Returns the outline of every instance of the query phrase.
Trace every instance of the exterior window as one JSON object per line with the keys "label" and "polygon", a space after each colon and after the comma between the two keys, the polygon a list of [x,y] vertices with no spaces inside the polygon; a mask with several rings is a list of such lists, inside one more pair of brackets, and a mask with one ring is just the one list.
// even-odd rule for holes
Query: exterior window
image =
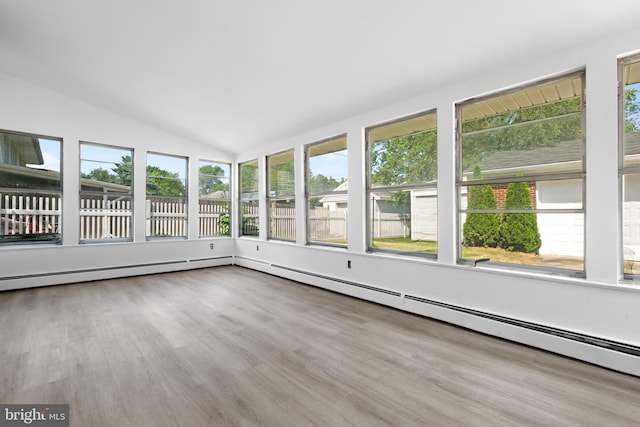
{"label": "exterior window", "polygon": [[239,205],[240,215],[240,236],[259,236],[259,183],[258,160],[253,160],[239,165],[240,193],[240,201]]}
{"label": "exterior window", "polygon": [[132,236],[133,197],[132,186],[132,150],[88,143],[80,142],[80,240],[84,242],[95,241],[132,241]]}
{"label": "exterior window", "polygon": [[230,165],[228,164],[205,161],[199,161],[199,237],[224,236],[230,235]]}
{"label": "exterior window", "polygon": [[379,126],[368,128],[366,132],[368,156],[367,196],[368,200],[368,246],[370,251],[382,251],[431,257],[435,257],[437,253],[437,116],[434,110]]}
{"label": "exterior window", "polygon": [[54,243],[61,243],[62,186],[61,181],[61,139],[29,134],[6,131],[0,131],[0,244],[37,243],[43,242]]}
{"label": "exterior window", "polygon": [[187,189],[186,185],[187,167],[187,159],[183,157],[178,157],[160,154],[147,153],[146,180],[146,238],[187,238]]}
{"label": "exterior window", "polygon": [[625,277],[638,279],[640,272],[640,55],[620,60],[620,89],[621,115],[620,132],[622,137],[621,158],[621,171],[623,190],[622,222],[623,268]]}
{"label": "exterior window", "polygon": [[495,264],[514,265],[571,275],[583,276],[584,266],[584,129],[583,73],[575,73],[564,77],[546,81],[526,87],[462,103],[457,106],[458,138],[458,159],[457,182],[459,201],[459,256],[462,263],[470,262],[476,265],[480,261]]}
{"label": "exterior window", "polygon": [[308,242],[343,246],[347,246],[347,139],[345,135],[310,145],[306,146],[306,180],[307,203],[308,209],[307,224]]}
{"label": "exterior window", "polygon": [[295,183],[294,166],[294,150],[284,152],[272,155],[267,157],[267,166],[268,192],[267,201],[269,208],[269,223],[268,238],[273,239],[295,241],[296,237]]}

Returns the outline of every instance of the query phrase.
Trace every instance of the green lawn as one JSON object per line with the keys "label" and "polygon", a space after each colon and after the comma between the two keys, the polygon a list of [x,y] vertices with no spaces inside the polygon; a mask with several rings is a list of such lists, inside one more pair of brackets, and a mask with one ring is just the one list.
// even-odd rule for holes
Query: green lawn
{"label": "green lawn", "polygon": [[437,242],[433,241],[413,241],[408,238],[396,237],[398,238],[390,238],[374,239],[373,243],[373,247],[380,249],[384,249],[400,251],[425,252],[430,253],[437,253]]}
{"label": "green lawn", "polygon": [[[462,257],[466,259],[474,259],[489,258],[491,261],[527,265],[551,267],[582,271],[583,269],[583,263],[582,258],[574,257],[547,255],[540,255],[518,252],[514,252],[499,248],[467,247],[462,247]],[[373,247],[381,249],[401,251],[433,253],[437,253],[437,242],[433,241],[413,241],[408,238],[385,238],[373,240]]]}

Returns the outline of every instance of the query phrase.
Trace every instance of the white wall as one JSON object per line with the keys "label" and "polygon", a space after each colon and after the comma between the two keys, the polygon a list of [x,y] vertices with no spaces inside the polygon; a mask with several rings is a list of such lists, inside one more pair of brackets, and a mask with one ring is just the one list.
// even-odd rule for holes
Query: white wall
{"label": "white wall", "polygon": [[[231,262],[234,248],[232,239],[197,239],[197,204],[190,204],[189,221],[189,240],[146,242],[144,217],[146,152],[151,151],[189,157],[189,183],[189,195],[192,200],[198,197],[197,179],[199,159],[233,162],[233,158],[228,154],[214,149],[130,120],[30,84],[0,72],[0,129],[58,137],[63,139],[63,227],[63,245],[0,246],[0,290],[101,278],[198,267]],[[78,200],[79,184],[79,144],[80,140],[134,148],[134,243],[121,243],[79,244]],[[210,243],[214,243],[214,249],[210,249]]]}
{"label": "white wall", "polygon": [[[272,141],[257,151],[239,154],[238,161],[293,147],[300,151],[304,145],[337,134],[348,132],[349,162],[349,249],[338,249],[268,241],[263,234],[259,239],[241,238],[236,241],[236,263],[448,321],[635,374],[640,376],[640,358],[613,352],[440,308],[426,307],[404,298],[406,294],[480,311],[638,346],[640,342],[640,285],[621,283],[618,196],[617,156],[617,57],[640,50],[640,27],[603,39],[589,42],[566,51],[551,52],[546,56],[510,62],[488,74],[478,75],[384,108],[372,111],[281,141]],[[454,105],[459,101],[579,69],[586,69],[586,143],[587,193],[585,223],[586,247],[585,258],[586,280],[481,266],[476,267],[456,265],[457,235],[455,180]],[[367,253],[365,244],[364,155],[364,127],[434,108],[438,111],[438,234],[439,252],[437,261]],[[396,291],[401,295],[396,297],[326,279],[320,276]]]}

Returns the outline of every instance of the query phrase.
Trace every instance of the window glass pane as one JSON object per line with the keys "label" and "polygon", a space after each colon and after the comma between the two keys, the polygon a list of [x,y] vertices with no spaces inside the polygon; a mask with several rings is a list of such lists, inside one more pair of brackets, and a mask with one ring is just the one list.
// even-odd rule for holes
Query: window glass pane
{"label": "window glass pane", "polygon": [[35,135],[0,131],[0,243],[41,242],[52,242],[56,243],[61,241],[61,210],[62,206],[61,165],[61,140]]}
{"label": "window glass pane", "polygon": [[460,216],[462,247],[461,253],[463,258],[475,260],[482,259],[493,262],[528,265],[582,271],[584,252],[584,216],[582,200],[583,183],[581,179],[526,182],[516,182],[487,185],[475,185],[461,188],[459,205],[461,210]]}
{"label": "window glass pane", "polygon": [[[461,132],[458,138],[460,154],[458,163],[460,258],[503,264],[508,264],[581,275],[584,269],[584,195],[583,88],[583,74],[579,73],[517,90],[511,91],[457,106]],[[485,181],[476,185],[469,185],[475,181]]]}
{"label": "window glass pane", "polygon": [[294,166],[294,151],[291,150],[286,152],[280,153],[267,157],[268,194],[267,199],[269,207],[269,225],[268,238],[294,241],[296,237],[295,181]]}
{"label": "window glass pane", "polygon": [[623,243],[624,273],[630,275],[636,275],[640,274],[640,174],[625,174],[623,182],[623,192],[624,196],[623,209]]}
{"label": "window glass pane", "polygon": [[259,204],[258,200],[251,200],[247,201],[241,201],[240,203],[241,213],[241,224],[240,235],[245,236],[259,236]]}
{"label": "window glass pane", "polygon": [[240,236],[259,236],[259,179],[258,160],[247,162],[239,165],[240,187]]}
{"label": "window glass pane", "polygon": [[309,241],[313,243],[324,243],[343,246],[347,246],[347,219],[348,215],[347,202],[347,194],[342,192],[323,196],[315,197],[310,197],[308,203],[308,229]]}
{"label": "window glass pane", "polygon": [[436,112],[429,112],[380,126],[367,129],[367,138],[369,158],[368,179],[368,193],[369,249],[375,251],[390,251],[412,255],[429,254],[434,257],[437,252],[437,118]]}
{"label": "window glass pane", "polygon": [[283,199],[281,200],[274,200],[270,201],[269,216],[269,238],[272,239],[288,240],[293,241],[296,239],[296,216],[295,199]]}
{"label": "window glass pane", "polygon": [[133,194],[131,185],[132,181],[132,150],[81,142],[80,149],[81,158],[80,163],[80,241],[101,240],[132,240]]}
{"label": "window glass pane", "polygon": [[294,155],[294,151],[289,151],[267,157],[268,171],[269,197],[291,196],[295,195]]}
{"label": "window glass pane", "polygon": [[187,165],[187,158],[179,157],[149,153],[147,157],[146,180],[147,187],[146,212],[146,237],[187,237],[187,191],[186,187]]}
{"label": "window glass pane", "polygon": [[309,194],[315,194],[329,192],[337,190],[340,185],[346,182],[347,178],[347,142],[346,135],[326,142],[307,146],[308,168],[309,166],[307,177],[308,181]]}
{"label": "window glass pane", "polygon": [[464,180],[470,180],[546,174],[551,173],[580,171],[584,169],[583,161],[584,145],[582,141],[582,77],[576,77],[543,84],[524,90],[461,106],[461,144],[462,152],[461,173]]}
{"label": "window glass pane", "polygon": [[313,243],[320,243],[343,246],[347,246],[347,203],[348,199],[347,174],[347,140],[345,135],[307,146],[307,166],[308,208],[307,212],[308,242]]}
{"label": "window glass pane", "polygon": [[130,193],[132,180],[132,150],[99,145],[87,143],[81,143],[81,191],[119,192]]}
{"label": "window glass pane", "polygon": [[377,191],[370,193],[370,204],[371,244],[373,249],[381,249],[402,252],[427,253],[437,254],[437,190],[434,186],[429,188],[394,191]]}
{"label": "window glass pane", "polygon": [[624,97],[623,96],[624,107],[623,139],[624,157],[624,167],[632,167],[640,165],[640,61],[627,64],[623,67]]}
{"label": "window glass pane", "polygon": [[640,165],[640,60],[623,62],[622,71],[623,85],[622,104],[623,112],[621,125],[623,136],[623,202],[622,217],[623,270],[625,275],[636,276],[640,274],[640,176],[637,172]]}
{"label": "window glass pane", "polygon": [[[370,155],[370,179],[371,187],[409,185],[435,183],[437,176],[437,133],[435,128],[421,128],[409,127],[405,129],[396,124],[388,125],[397,132],[384,133],[379,129],[369,130],[369,136],[374,135],[381,137],[393,136],[382,140],[374,140],[368,139],[370,145],[369,149]],[[435,113],[426,115],[426,120],[417,124],[436,125]],[[404,130],[412,133],[395,135]]]}
{"label": "window glass pane", "polygon": [[205,237],[230,235],[230,165],[228,164],[206,161],[199,161],[199,237]]}

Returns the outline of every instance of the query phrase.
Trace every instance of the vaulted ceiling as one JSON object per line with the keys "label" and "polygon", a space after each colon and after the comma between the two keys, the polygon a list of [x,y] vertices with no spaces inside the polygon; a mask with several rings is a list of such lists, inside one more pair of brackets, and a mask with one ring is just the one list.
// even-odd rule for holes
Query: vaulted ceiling
{"label": "vaulted ceiling", "polygon": [[343,119],[500,66],[511,58],[521,58],[563,48],[637,26],[640,4],[637,0],[586,1],[582,0],[539,0],[527,2],[508,0],[268,0],[177,0],[0,0],[0,71],[94,105],[232,153]]}

